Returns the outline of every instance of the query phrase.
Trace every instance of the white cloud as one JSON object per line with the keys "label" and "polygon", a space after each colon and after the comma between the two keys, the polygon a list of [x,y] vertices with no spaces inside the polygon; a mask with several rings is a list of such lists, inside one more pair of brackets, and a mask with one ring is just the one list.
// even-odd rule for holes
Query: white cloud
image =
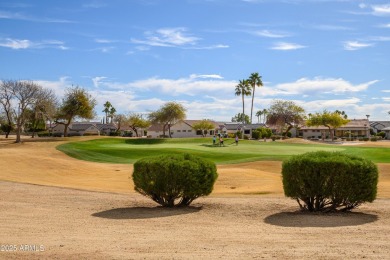
{"label": "white cloud", "polygon": [[[188,29],[181,27],[176,28],[165,28],[159,29],[155,32],[149,31],[145,32],[145,39],[136,39],[132,38],[131,42],[135,44],[141,44],[136,48],[145,47],[141,45],[144,45],[156,47],[175,47],[187,49],[209,50],[214,49],[229,48],[229,46],[224,44],[219,44],[209,45],[203,46],[198,44],[201,38],[193,36],[187,33]],[[146,49],[141,49],[142,51]]]}
{"label": "white cloud", "polygon": [[379,25],[379,27],[384,28],[390,28],[390,23],[386,24],[383,24]]}
{"label": "white cloud", "polygon": [[53,48],[57,48],[63,50],[65,50],[69,48],[65,47],[63,42],[62,41],[52,40],[46,40],[39,42],[33,42],[29,40],[25,39],[21,40],[22,39],[15,39],[8,38],[4,39],[0,39],[0,47],[4,47],[14,49],[28,49],[32,48],[34,49]]}
{"label": "white cloud", "polygon": [[214,79],[223,79],[223,77],[219,75],[215,74],[205,74],[201,75],[195,74],[191,74],[190,77],[190,79],[194,79],[199,78],[205,79],[209,78]]}
{"label": "white cloud", "polygon": [[285,51],[294,50],[305,48],[306,48],[306,46],[298,44],[292,43],[282,42],[278,42],[280,43],[276,43],[271,49],[276,50],[281,50]]}
{"label": "white cloud", "polygon": [[383,90],[380,92],[390,93],[390,90]]}
{"label": "white cloud", "polygon": [[361,9],[367,8],[367,5],[363,3],[360,3],[359,6]]}
{"label": "white cloud", "polygon": [[91,79],[93,82],[95,88],[98,88],[100,83],[102,83],[100,82],[108,77],[101,76],[103,77],[95,77]]}
{"label": "white cloud", "polygon": [[384,4],[382,5],[372,5],[371,7],[373,11],[374,16],[375,15],[384,16],[390,15],[390,4]]}
{"label": "white cloud", "polygon": [[178,28],[165,28],[159,29],[155,32],[151,32],[149,31],[145,33],[146,40],[131,39],[132,42],[138,44],[143,44],[152,46],[167,47],[171,47],[187,45],[194,45],[201,39],[187,34],[187,29],[180,27]]}
{"label": "white cloud", "polygon": [[279,84],[274,87],[276,90],[283,91],[287,94],[294,95],[301,95],[305,93],[318,94],[327,94],[331,93],[336,94],[343,93],[364,91],[370,86],[378,82],[378,80],[374,80],[369,82],[354,85],[349,82],[342,79],[338,79],[330,78],[326,79],[318,77],[313,79],[303,78],[300,79],[295,82]]}
{"label": "white cloud", "polygon": [[327,31],[344,31],[353,30],[352,28],[344,26],[336,25],[323,24],[321,25],[313,25],[312,27],[315,29]]}
{"label": "white cloud", "polygon": [[351,51],[358,50],[364,48],[370,47],[374,45],[373,43],[366,43],[355,41],[347,41],[343,43],[344,45],[344,49],[347,50]]}
{"label": "white cloud", "polygon": [[218,45],[202,46],[197,46],[189,47],[185,47],[185,49],[191,49],[204,50],[221,49],[228,48],[231,46],[222,44],[216,44]]}
{"label": "white cloud", "polygon": [[31,47],[32,45],[31,41],[27,40],[23,40],[13,39],[8,38],[6,39],[1,41],[0,44],[1,47],[6,47],[14,49],[26,49]]}
{"label": "white cloud", "polygon": [[35,83],[45,88],[51,89],[56,95],[60,100],[63,96],[65,92],[66,88],[68,88],[72,86],[72,84],[69,80],[69,77],[68,77],[65,76],[58,79],[60,80],[56,81],[38,80],[34,80]]}
{"label": "white cloud", "polygon": [[251,32],[255,35],[270,38],[284,38],[290,36],[289,34],[280,32],[274,32],[267,30],[259,30],[261,31],[257,31]]}
{"label": "white cloud", "polygon": [[236,81],[213,80],[216,78],[204,77],[200,79],[191,75],[189,78],[169,79],[151,78],[143,80],[136,81],[128,84],[129,87],[145,90],[149,90],[158,91],[172,95],[182,95],[193,96],[197,94],[210,93],[227,92],[231,92],[234,88],[237,83]]}
{"label": "white cloud", "polygon": [[58,19],[46,18],[39,18],[27,16],[23,14],[19,13],[14,13],[2,11],[0,11],[0,19],[20,20],[33,22],[52,23],[75,23],[74,21]]}

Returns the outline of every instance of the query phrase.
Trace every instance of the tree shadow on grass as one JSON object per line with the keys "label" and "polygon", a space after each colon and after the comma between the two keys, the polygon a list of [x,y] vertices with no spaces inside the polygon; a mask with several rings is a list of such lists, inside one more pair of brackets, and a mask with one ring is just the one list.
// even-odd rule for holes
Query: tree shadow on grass
{"label": "tree shadow on grass", "polygon": [[195,213],[201,210],[203,207],[195,207],[191,206],[187,207],[172,208],[168,208],[159,206],[160,207],[138,207],[120,208],[116,208],[99,212],[92,214],[92,216],[97,217],[111,219],[142,219],[159,218],[180,215]]}
{"label": "tree shadow on grass", "polygon": [[264,220],[265,223],[272,225],[284,227],[317,227],[321,228],[332,227],[355,226],[363,225],[365,224],[374,222],[378,220],[378,215],[369,214],[358,212],[334,213],[313,213],[297,211],[295,212],[283,212],[274,214],[267,217]]}

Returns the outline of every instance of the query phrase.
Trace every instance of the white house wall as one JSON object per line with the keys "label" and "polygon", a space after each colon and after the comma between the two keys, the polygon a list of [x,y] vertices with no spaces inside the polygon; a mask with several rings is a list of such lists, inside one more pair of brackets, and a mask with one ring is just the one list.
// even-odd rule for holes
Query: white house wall
{"label": "white house wall", "polygon": [[171,136],[174,138],[178,138],[195,137],[200,137],[196,135],[196,130],[187,124],[183,122],[180,122],[171,127]]}

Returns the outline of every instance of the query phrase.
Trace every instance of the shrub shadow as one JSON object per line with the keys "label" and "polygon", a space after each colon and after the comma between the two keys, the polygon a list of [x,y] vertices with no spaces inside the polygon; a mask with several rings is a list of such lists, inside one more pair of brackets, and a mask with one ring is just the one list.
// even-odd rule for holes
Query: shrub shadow
{"label": "shrub shadow", "polygon": [[378,216],[376,215],[357,212],[335,213],[313,213],[297,211],[295,212],[283,212],[274,214],[267,217],[264,220],[265,223],[272,225],[284,227],[317,227],[321,228],[332,227],[355,226],[362,225],[374,222],[378,220]]}
{"label": "shrub shadow", "polygon": [[159,218],[180,215],[195,213],[201,210],[203,207],[192,207],[194,206],[175,208],[169,208],[158,206],[160,207],[138,207],[120,208],[116,208],[95,213],[92,214],[93,217],[105,218],[110,219],[142,219]]}

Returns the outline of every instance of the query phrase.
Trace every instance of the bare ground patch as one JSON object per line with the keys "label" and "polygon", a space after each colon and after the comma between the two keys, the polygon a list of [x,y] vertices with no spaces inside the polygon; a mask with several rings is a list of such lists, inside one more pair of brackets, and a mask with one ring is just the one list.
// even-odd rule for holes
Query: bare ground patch
{"label": "bare ground patch", "polygon": [[133,192],[132,182],[129,178],[132,172],[132,165],[104,164],[80,161],[69,157],[54,149],[60,142],[28,142],[21,144],[0,144],[0,195],[1,245],[36,245],[45,247],[43,252],[0,251],[0,259],[175,259],[214,258],[229,259],[267,258],[286,259],[354,259],[358,258],[387,259],[390,248],[390,164],[379,164],[380,174],[378,198],[374,203],[366,204],[351,214],[312,215],[297,212],[298,206],[295,201],[283,197],[283,193],[280,174],[281,162],[256,162],[237,165],[223,165],[218,167],[219,177],[212,196],[195,201],[192,207],[185,209],[167,209],[159,207],[151,201]]}

